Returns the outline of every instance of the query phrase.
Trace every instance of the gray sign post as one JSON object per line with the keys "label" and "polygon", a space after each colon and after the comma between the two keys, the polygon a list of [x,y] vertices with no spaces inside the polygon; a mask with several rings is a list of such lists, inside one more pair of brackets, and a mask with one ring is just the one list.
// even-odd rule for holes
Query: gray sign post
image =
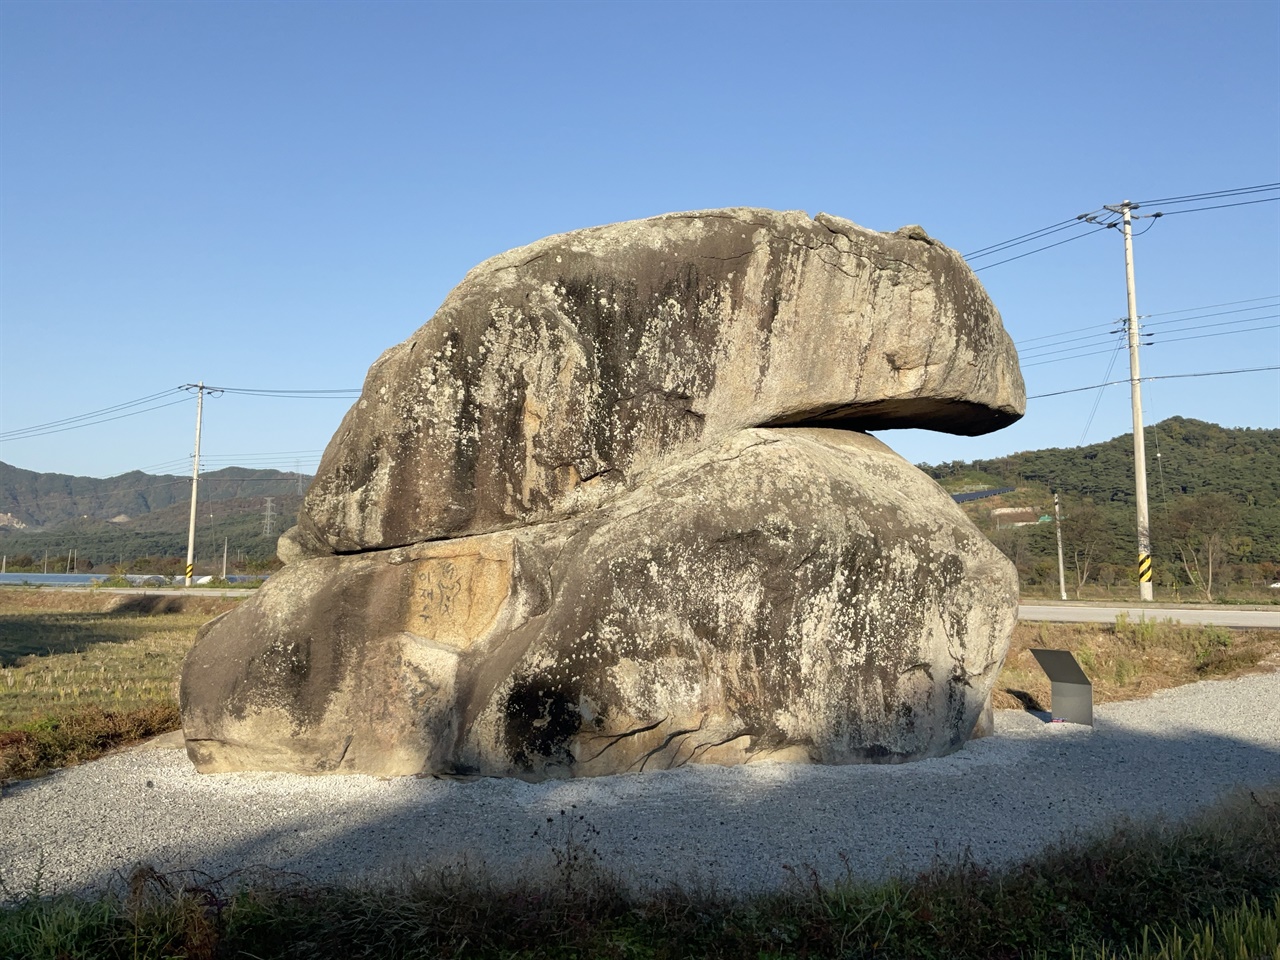
{"label": "gray sign post", "polygon": [[1030,651],[1051,681],[1051,715],[1054,720],[1060,720],[1092,726],[1092,685],[1072,654],[1066,650],[1032,649]]}

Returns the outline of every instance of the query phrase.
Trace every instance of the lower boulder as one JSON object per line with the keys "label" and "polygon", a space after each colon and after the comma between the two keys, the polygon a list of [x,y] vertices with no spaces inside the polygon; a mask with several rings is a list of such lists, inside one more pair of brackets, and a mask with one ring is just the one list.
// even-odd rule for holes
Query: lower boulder
{"label": "lower boulder", "polygon": [[673,468],[640,479],[631,493],[591,513],[517,530],[363,554],[298,560],[273,577],[255,597],[203,629],[183,669],[182,708],[189,755],[201,771],[257,769],[397,775],[424,773],[498,775],[537,779],[663,769],[698,762],[730,764],[769,759],[820,763],[893,762],[946,754],[968,740],[987,702],[1016,617],[1017,573],[934,482],[871,436],[843,430],[749,429]]}

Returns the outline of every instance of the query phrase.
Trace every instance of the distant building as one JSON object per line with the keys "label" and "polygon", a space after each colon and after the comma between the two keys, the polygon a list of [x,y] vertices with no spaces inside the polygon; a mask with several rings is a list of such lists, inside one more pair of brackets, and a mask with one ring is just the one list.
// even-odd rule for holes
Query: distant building
{"label": "distant building", "polygon": [[1041,516],[1039,510],[1032,507],[1002,507],[991,510],[991,516],[996,522],[997,527],[1026,525],[1039,523]]}

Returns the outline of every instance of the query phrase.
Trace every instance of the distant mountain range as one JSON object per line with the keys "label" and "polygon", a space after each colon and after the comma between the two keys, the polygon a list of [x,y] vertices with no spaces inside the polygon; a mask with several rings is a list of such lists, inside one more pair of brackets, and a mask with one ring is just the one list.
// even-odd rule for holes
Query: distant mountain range
{"label": "distant mountain range", "polygon": [[[0,524],[8,520],[10,526],[21,526],[33,531],[53,527],[76,519],[113,520],[119,518],[132,520],[177,504],[190,502],[190,476],[152,475],[137,471],[105,479],[28,471],[0,461],[0,516]],[[201,474],[199,500],[205,502],[297,495],[310,482],[311,477],[271,470],[254,470],[233,467]]]}
{"label": "distant mountain range", "polygon": [[[185,556],[190,500],[190,477],[152,475],[137,471],[105,479],[33,472],[0,462],[0,545],[12,570],[17,557],[43,559],[46,552],[63,556],[74,550],[80,570],[137,558]],[[197,519],[197,553],[202,558],[221,557],[223,547],[243,561],[264,562],[274,556],[276,539],[283,530],[292,525],[310,477],[273,470],[255,470],[233,467],[201,474]],[[267,497],[273,498],[268,518]]]}

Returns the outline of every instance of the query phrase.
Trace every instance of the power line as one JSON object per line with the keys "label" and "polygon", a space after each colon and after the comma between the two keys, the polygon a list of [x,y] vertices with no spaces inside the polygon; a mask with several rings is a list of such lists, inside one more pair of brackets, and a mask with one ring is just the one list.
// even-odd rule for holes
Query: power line
{"label": "power line", "polygon": [[1021,244],[1032,241],[1080,224],[1080,218],[1074,217],[1069,219],[1026,234],[963,254],[966,260],[994,254]]}
{"label": "power line", "polygon": [[1190,202],[1221,197],[1239,195],[1276,190],[1280,189],[1280,182],[1277,182],[1205,193],[1144,200],[1138,201],[1139,205],[1166,204]]}
{"label": "power line", "polygon": [[1111,325],[1107,325],[1110,329],[1104,333],[1090,334],[1086,336],[1061,339],[1059,341],[1018,351],[1020,356],[1045,356],[1054,353],[1069,351],[1082,348],[1078,346],[1062,346],[1063,344],[1080,343],[1104,339],[1117,332]]}
{"label": "power line", "polygon": [[[1081,337],[1067,338],[1019,351],[1022,358],[1033,362],[1024,362],[1020,365],[1025,368],[1052,363],[1085,358],[1105,354],[1108,350],[1091,350],[1094,341],[1103,340],[1107,334],[1099,333]],[[1271,329],[1273,325],[1253,327],[1242,330],[1222,330],[1215,333],[1181,337],[1169,337],[1166,333],[1180,333],[1188,328],[1180,326],[1197,320],[1243,312],[1251,312],[1261,309],[1273,308],[1277,304],[1269,303],[1253,307],[1230,311],[1222,311],[1143,325],[1141,336],[1145,345],[1152,345]],[[1279,318],[1280,314],[1245,317],[1213,324],[1205,324],[1190,329],[1207,329],[1254,323],[1264,320]],[[1166,331],[1156,331],[1151,328],[1173,325]],[[1145,316],[1159,316],[1183,311],[1170,311],[1165,313]],[[1067,356],[1052,356],[1066,352]]]}
{"label": "power line", "polygon": [[[1239,318],[1210,324],[1199,324],[1191,328],[1201,330],[1259,322],[1263,320],[1280,318],[1280,314],[1265,315]],[[1175,328],[1171,330],[1150,332],[1154,328],[1162,324],[1152,324],[1144,327],[1148,332],[1143,335],[1157,338],[1154,342],[1173,342],[1169,340],[1159,339],[1164,337],[1167,333],[1182,333],[1188,328]],[[1189,323],[1198,318],[1189,318],[1182,321],[1167,321],[1167,323]]]}
{"label": "power line", "polygon": [[[1187,340],[1195,340],[1276,329],[1280,324],[1272,324],[1240,330],[1221,330],[1213,333],[1179,337],[1162,337],[1156,338],[1157,334],[1143,333],[1139,336],[1154,338],[1142,340],[1144,346],[1160,345]],[[1105,350],[1099,350],[1039,360],[1029,363],[1022,363],[1020,367],[1027,368],[1100,355],[1109,352]],[[1268,316],[1251,318],[1231,323],[1251,322],[1272,318]]]}
{"label": "power line", "polygon": [[[1162,345],[1168,343],[1209,338],[1268,330],[1280,328],[1280,324],[1272,324],[1264,326],[1238,330],[1219,331],[1215,333],[1163,339],[1152,341],[1153,345]],[[1269,319],[1267,318],[1254,318],[1258,319]]]}
{"label": "power line", "polygon": [[[1141,315],[1140,319],[1145,319],[1192,312],[1199,310],[1212,310],[1219,307],[1236,306],[1245,303],[1258,303],[1280,299],[1280,294],[1211,304]],[[1111,326],[1115,323],[1126,323],[1125,317],[1108,322],[1068,329],[1057,333],[1040,335],[1015,341],[1015,345],[1021,350],[1024,345],[1046,340],[1060,340],[1068,335]],[[1224,311],[1220,313],[1203,314],[1204,318],[1242,311]],[[1245,309],[1267,309],[1272,304],[1265,304],[1258,307]],[[1172,323],[1180,321],[1161,321],[1161,323]],[[1148,326],[1157,326],[1162,324],[1149,324]],[[1040,349],[1033,346],[1032,350]]]}
{"label": "power line", "polygon": [[234,394],[299,399],[335,399],[359,396],[361,391],[357,389],[322,389],[300,390],[282,390],[262,388],[244,388],[221,387],[209,389],[216,389],[225,393]]}
{"label": "power line", "polygon": [[1041,360],[1030,363],[1019,364],[1023,369],[1038,366],[1085,358],[1092,356],[1098,356],[1107,354],[1111,350],[1103,349],[1062,357],[1058,357],[1046,360]]}
{"label": "power line", "polygon": [[[1276,303],[1264,303],[1256,306],[1223,311],[1219,311],[1171,320],[1164,320],[1142,326],[1147,329],[1187,323],[1199,320],[1242,313],[1249,313],[1259,310],[1272,309],[1280,305]],[[1262,319],[1260,318],[1242,318],[1238,320],[1229,322],[1249,322],[1253,319]]]}
{"label": "power line", "polygon": [[41,424],[0,432],[0,440],[25,439],[64,431],[125,418],[180,403],[189,399],[184,397],[179,400],[150,406],[143,409],[120,412],[181,392],[182,388],[178,387],[87,413]]}
{"label": "power line", "polygon": [[1031,255],[1096,233],[1110,228],[1111,223],[1083,234],[1078,234],[1074,236],[1003,260],[973,268],[975,273],[995,266],[1014,261]]}
{"label": "power line", "polygon": [[[1066,221],[1062,221],[1016,237],[963,254],[966,260],[988,257],[1044,238],[1078,224],[1095,224],[1100,229],[1109,229],[1118,226],[1121,221],[1113,215],[1116,211],[1104,212],[1096,210]],[[1142,205],[1162,204],[1169,205],[1255,194],[1280,189],[1280,183],[1274,183],[1144,201],[1131,205],[1130,210]],[[1138,236],[1152,229],[1156,218],[1170,215],[1280,200],[1280,197],[1267,197],[1258,199],[1161,212],[1150,214],[1152,221]],[[998,261],[973,268],[975,273],[988,268],[1014,261],[1097,232],[1092,230]]]}
{"label": "power line", "polygon": [[110,417],[106,417],[69,426],[35,432],[27,432],[20,436],[2,436],[0,440],[7,441],[35,438],[114,421],[188,402],[188,397],[170,402]]}
{"label": "power line", "polygon": [[[1105,387],[1100,387],[1096,396],[1094,403],[1081,434],[1077,446],[1083,445],[1087,433],[1096,415],[1102,397],[1105,391]],[[1104,380],[1109,377],[1121,350],[1125,345],[1124,338],[1119,338],[1116,344],[1104,375]]]}
{"label": "power line", "polygon": [[[1230,370],[1153,376],[1140,378],[1141,382],[1160,380],[1218,376],[1280,370],[1280,365],[1268,366]],[[1117,384],[1130,383],[1130,379],[1126,379],[1030,396],[1027,400],[1044,398],[1086,391]]]}
{"label": "power line", "polygon": [[1075,333],[1102,327],[1111,327],[1114,323],[1124,322],[1123,318],[1102,324],[1094,324],[1083,327],[1069,329],[1056,334],[1048,334],[1016,341],[1014,346],[1019,346],[1023,344],[1035,342],[1041,340],[1058,338],[1070,333]]}
{"label": "power line", "polygon": [[1144,317],[1153,317],[1166,316],[1181,313],[1192,312],[1196,310],[1213,309],[1226,306],[1236,306],[1243,303],[1254,303],[1266,300],[1273,300],[1280,299],[1280,294],[1261,297],[1204,305],[1177,310],[1165,311],[1144,315]]}
{"label": "power line", "polygon": [[1151,216],[1162,217],[1186,213],[1220,209],[1260,203],[1280,201],[1280,197],[1270,197],[1257,200],[1243,201],[1235,203],[1223,204],[1191,208],[1187,209],[1158,212]]}

